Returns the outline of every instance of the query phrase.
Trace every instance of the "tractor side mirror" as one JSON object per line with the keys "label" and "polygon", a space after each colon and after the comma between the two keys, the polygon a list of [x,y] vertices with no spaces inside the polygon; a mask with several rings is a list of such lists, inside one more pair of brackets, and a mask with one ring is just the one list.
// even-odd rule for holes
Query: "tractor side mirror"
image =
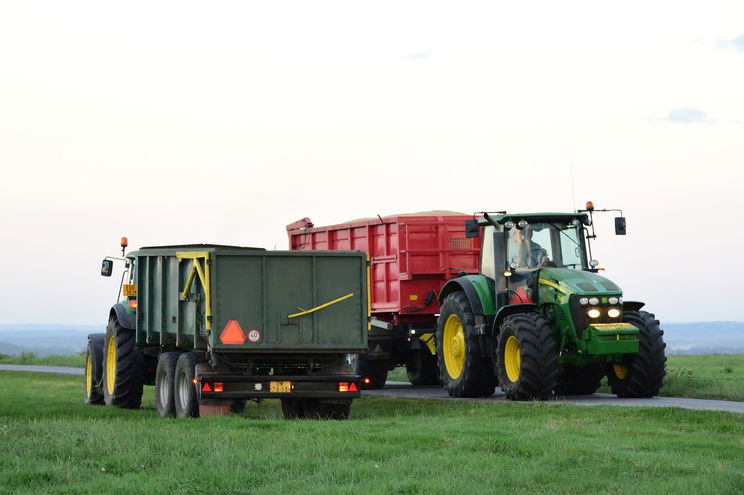
{"label": "tractor side mirror", "polygon": [[105,277],[109,277],[112,275],[113,269],[113,261],[111,260],[106,260],[106,259],[102,261],[101,271],[101,275]]}
{"label": "tractor side mirror", "polygon": [[474,220],[469,220],[465,221],[465,234],[466,238],[475,238],[479,237],[479,231],[478,224],[477,220],[473,219]]}
{"label": "tractor side mirror", "polygon": [[626,221],[625,217],[616,217],[615,220],[615,231],[616,235],[626,235]]}

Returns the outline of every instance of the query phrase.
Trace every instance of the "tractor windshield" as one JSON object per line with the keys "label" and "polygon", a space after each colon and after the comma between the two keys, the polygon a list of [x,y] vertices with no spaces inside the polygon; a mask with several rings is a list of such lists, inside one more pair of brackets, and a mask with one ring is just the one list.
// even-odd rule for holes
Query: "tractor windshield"
{"label": "tractor windshield", "polygon": [[514,268],[528,269],[542,267],[559,267],[580,270],[585,268],[582,240],[577,227],[569,223],[532,223],[522,229],[513,228],[508,231],[507,246],[507,259],[510,265]]}

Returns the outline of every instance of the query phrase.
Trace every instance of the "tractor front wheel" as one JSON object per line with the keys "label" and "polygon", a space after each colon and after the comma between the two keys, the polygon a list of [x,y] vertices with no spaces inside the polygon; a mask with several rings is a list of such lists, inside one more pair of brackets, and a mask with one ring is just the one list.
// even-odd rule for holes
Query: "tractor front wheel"
{"label": "tractor front wheel", "polygon": [[665,349],[666,345],[663,340],[663,332],[660,327],[660,323],[653,314],[643,311],[626,311],[623,316],[623,321],[631,324],[639,328],[639,350],[637,354],[627,355],[623,362],[609,364],[607,370],[608,381],[613,393],[620,397],[646,398],[656,396],[663,384],[663,379],[665,375]]}
{"label": "tractor front wheel", "polygon": [[539,313],[525,313],[508,316],[500,326],[496,349],[496,365],[499,383],[507,398],[514,400],[544,400],[551,397],[556,386],[558,378],[557,358],[558,354],[558,346],[551,327],[547,319]]}
{"label": "tractor front wheel", "polygon": [[84,392],[84,400],[86,404],[96,405],[104,403],[104,398],[100,384],[102,379],[103,367],[103,350],[105,339],[105,334],[90,334],[85,357]]}
{"label": "tractor front wheel", "polygon": [[482,356],[478,349],[474,324],[475,317],[465,293],[461,292],[455,292],[448,295],[441,306],[436,335],[436,345],[441,381],[450,396],[457,397],[487,397],[493,394],[496,384],[492,366],[489,358]]}

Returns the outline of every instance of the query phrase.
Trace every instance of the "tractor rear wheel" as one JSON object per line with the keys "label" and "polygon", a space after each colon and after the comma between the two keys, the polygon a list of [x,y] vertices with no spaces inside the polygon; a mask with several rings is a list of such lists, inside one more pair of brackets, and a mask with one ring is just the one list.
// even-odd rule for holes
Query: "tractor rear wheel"
{"label": "tractor rear wheel", "polygon": [[136,347],[134,330],[128,329],[121,326],[116,317],[112,317],[107,327],[103,356],[103,384],[104,400],[106,404],[118,407],[135,409],[140,407],[143,390],[145,368],[144,355]]}
{"label": "tractor rear wheel", "polygon": [[507,398],[514,400],[549,399],[552,395],[558,379],[557,359],[558,355],[558,345],[548,320],[540,313],[525,313],[508,316],[500,326],[496,349],[496,362],[499,383]]}
{"label": "tractor rear wheel", "polygon": [[155,395],[156,409],[160,417],[174,417],[176,413],[175,409],[174,390],[176,367],[180,352],[165,352],[160,354],[155,375]]}
{"label": "tractor rear wheel", "polygon": [[380,389],[384,387],[387,379],[388,371],[382,363],[378,361],[370,360],[366,359],[366,355],[354,354],[350,356],[353,373],[362,377],[362,389]]}
{"label": "tractor rear wheel", "polygon": [[424,386],[427,385],[437,385],[441,384],[440,378],[440,374],[437,362],[437,355],[430,353],[428,346],[423,345],[420,349],[414,350],[411,358],[407,361],[406,366],[407,375],[410,382],[414,385]]}
{"label": "tractor rear wheel", "polygon": [[84,400],[86,404],[97,405],[104,403],[104,397],[100,385],[102,377],[103,367],[103,350],[105,338],[105,334],[90,334],[88,337],[89,341],[86,349],[85,360],[86,361],[84,379]]}
{"label": "tractor rear wheel", "polygon": [[604,375],[604,367],[601,365],[591,365],[582,368],[570,367],[566,367],[559,376],[555,391],[556,395],[589,395],[595,393],[601,384],[601,380]]}
{"label": "tractor rear wheel", "polygon": [[199,417],[199,406],[196,388],[193,381],[196,374],[196,365],[206,362],[203,352],[184,352],[179,357],[176,364],[175,375],[174,392],[175,412],[177,417],[185,418],[190,417],[194,418]]}
{"label": "tractor rear wheel", "polygon": [[441,307],[437,324],[436,343],[438,362],[442,384],[450,396],[457,397],[488,397],[494,393],[496,381],[490,359],[482,356],[478,349],[477,338],[474,327],[475,317],[465,293],[461,292],[453,292],[446,297]]}
{"label": "tractor rear wheel", "polygon": [[639,350],[637,354],[626,355],[625,360],[621,363],[610,363],[607,369],[608,381],[613,393],[620,397],[632,397],[643,398],[656,396],[663,385],[663,379],[665,375],[665,349],[666,345],[663,340],[663,332],[660,327],[660,323],[653,314],[643,311],[626,311],[623,316],[623,321],[631,324],[639,328]]}

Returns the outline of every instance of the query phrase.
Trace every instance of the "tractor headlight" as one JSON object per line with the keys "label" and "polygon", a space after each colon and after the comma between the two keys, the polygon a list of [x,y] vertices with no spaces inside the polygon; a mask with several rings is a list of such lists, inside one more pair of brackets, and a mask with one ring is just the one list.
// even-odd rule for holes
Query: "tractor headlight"
{"label": "tractor headlight", "polygon": [[610,308],[607,313],[609,318],[616,318],[620,316],[620,310],[616,308]]}
{"label": "tractor headlight", "polygon": [[608,303],[611,305],[617,305],[619,302],[619,298],[614,296],[612,296],[608,298]]}
{"label": "tractor headlight", "polygon": [[600,302],[598,297],[592,297],[588,299],[589,304],[594,305],[599,305],[599,301]]}
{"label": "tractor headlight", "polygon": [[525,228],[528,224],[529,223],[525,220],[520,220],[517,224],[518,228],[522,229]]}
{"label": "tractor headlight", "polygon": [[508,229],[512,229],[514,226],[515,225],[513,221],[509,220],[504,223],[504,227],[508,230]]}
{"label": "tractor headlight", "polygon": [[579,304],[583,306],[586,306],[589,302],[589,298],[585,297],[581,297],[579,300]]}
{"label": "tractor headlight", "polygon": [[599,318],[601,313],[599,309],[595,308],[591,308],[587,313],[587,316],[590,318],[594,319]]}

